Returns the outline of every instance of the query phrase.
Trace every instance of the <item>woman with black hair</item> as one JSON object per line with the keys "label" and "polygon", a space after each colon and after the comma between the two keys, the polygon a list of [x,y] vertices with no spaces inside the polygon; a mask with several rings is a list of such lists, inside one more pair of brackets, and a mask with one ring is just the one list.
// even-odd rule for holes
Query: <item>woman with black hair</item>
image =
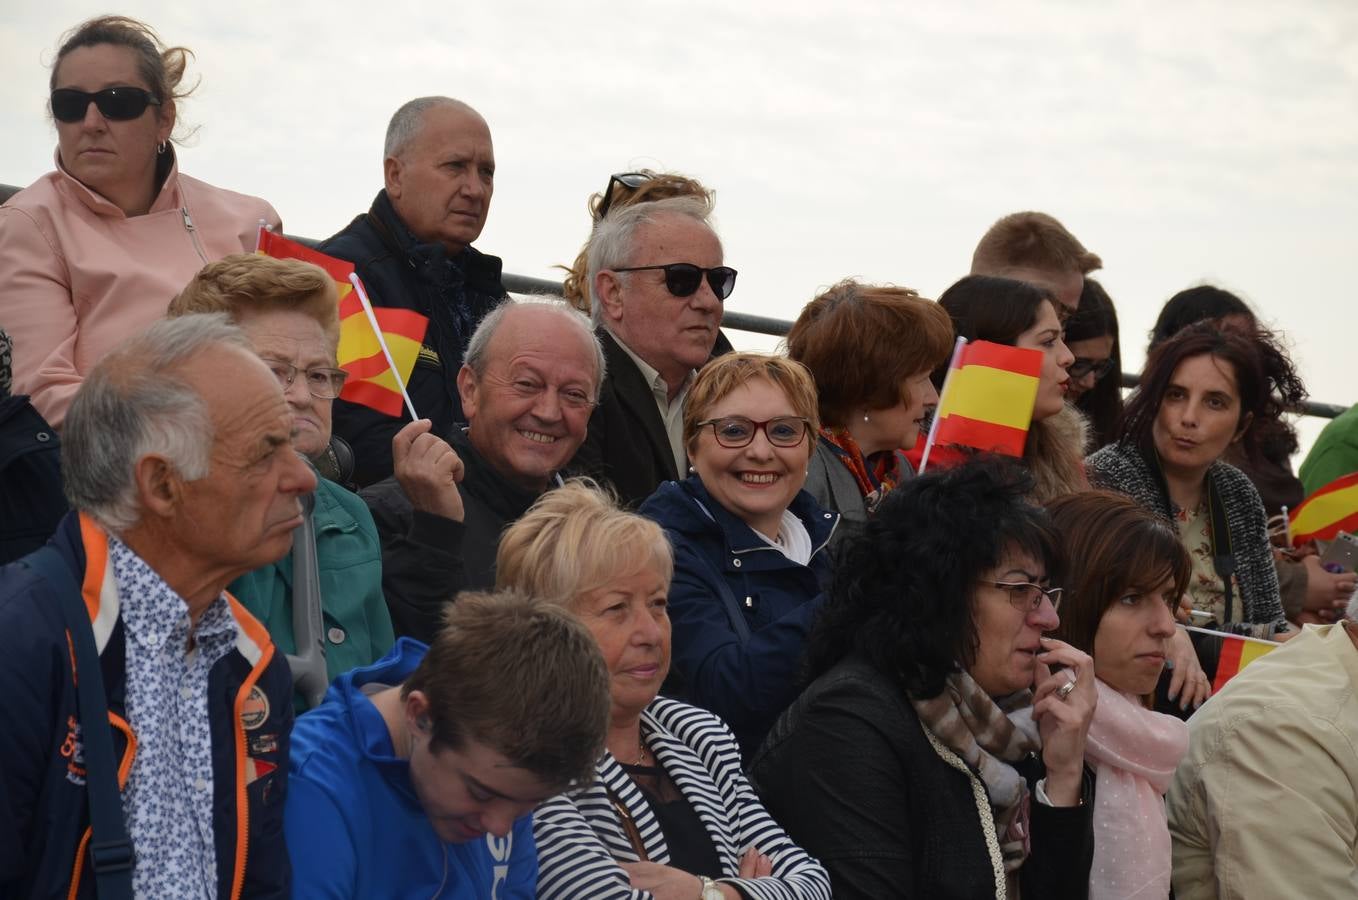
{"label": "woman with black hair", "polygon": [[1196,610],[1210,614],[1219,628],[1263,638],[1285,639],[1293,634],[1283,612],[1264,508],[1257,489],[1242,472],[1221,459],[1232,445],[1242,442],[1247,453],[1255,453],[1254,421],[1276,419],[1284,405],[1297,405],[1306,393],[1288,357],[1267,332],[1257,329],[1250,335],[1218,328],[1214,322],[1199,322],[1151,349],[1137,390],[1129,400],[1115,443],[1093,454],[1087,461],[1091,482],[1128,495],[1176,525],[1194,564],[1188,594]]}
{"label": "woman with black hair", "polygon": [[1234,293],[1212,285],[1203,284],[1179,291],[1164,304],[1150,333],[1148,352],[1192,324],[1206,320],[1216,321],[1221,328],[1245,333],[1252,332],[1257,326],[1256,317],[1248,305]]}
{"label": "woman with black hair", "polygon": [[[985,341],[1043,352],[1043,362],[1022,461],[1033,475],[1035,487],[1031,499],[1039,503],[1089,487],[1082,468],[1087,439],[1084,417],[1066,403],[1070,382],[1069,369],[1075,358],[1064,342],[1058,303],[1050,292],[1030,284],[1005,278],[970,275],[950,286],[938,301],[951,317],[956,335],[972,341]],[[930,465],[950,465],[969,458],[969,452],[945,445],[931,450]],[[934,371],[933,382],[941,391],[948,366],[944,366]]]}
{"label": "woman with black hair", "polygon": [[809,641],[808,664],[813,683],[780,719],[751,765],[751,777],[768,808],[798,844],[826,865],[837,898],[970,897],[1086,897],[1093,848],[1091,784],[1084,771],[1085,738],[1097,702],[1091,657],[1043,634],[1057,628],[1060,590],[1048,585],[1048,575],[1059,564],[1058,541],[1045,513],[1026,502],[1033,479],[1010,462],[979,460],[909,481],[886,497],[860,539],[846,543],[826,607]]}
{"label": "woman with black hair", "polygon": [[1087,419],[1092,437],[1091,446],[1098,448],[1110,442],[1123,407],[1121,391],[1121,358],[1117,314],[1111,299],[1100,283],[1086,276],[1078,309],[1065,323],[1065,343],[1075,358],[1069,368],[1068,399]]}

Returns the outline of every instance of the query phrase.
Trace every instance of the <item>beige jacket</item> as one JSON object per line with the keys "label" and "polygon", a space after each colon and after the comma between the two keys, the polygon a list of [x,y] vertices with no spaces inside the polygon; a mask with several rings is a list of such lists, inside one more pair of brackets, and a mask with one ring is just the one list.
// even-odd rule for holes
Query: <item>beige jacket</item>
{"label": "beige jacket", "polygon": [[1169,826],[1173,843],[1173,885],[1177,900],[1358,897],[1358,651],[1342,626],[1308,626],[1302,634],[1248,667],[1190,719],[1190,750],[1178,769],[1168,795]]}

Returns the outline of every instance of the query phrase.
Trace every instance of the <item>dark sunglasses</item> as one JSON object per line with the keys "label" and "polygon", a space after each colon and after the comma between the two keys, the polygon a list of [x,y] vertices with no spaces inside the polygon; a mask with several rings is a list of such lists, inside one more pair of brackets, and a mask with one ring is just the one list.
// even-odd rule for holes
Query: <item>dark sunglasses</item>
{"label": "dark sunglasses", "polygon": [[1114,363],[1113,358],[1106,358],[1102,360],[1095,360],[1077,357],[1068,368],[1068,373],[1071,378],[1076,379],[1082,378],[1092,373],[1096,381],[1100,380],[1112,370]]}
{"label": "dark sunglasses", "polygon": [[655,176],[645,173],[635,172],[633,173],[620,173],[611,175],[596,214],[597,219],[601,220],[605,217],[613,202],[613,189],[615,184],[620,185],[635,191],[648,181],[652,180]]}
{"label": "dark sunglasses", "polygon": [[114,121],[125,121],[139,118],[149,106],[160,106],[160,100],[147,90],[135,87],[111,87],[93,93],[67,88],[53,90],[50,97],[50,106],[54,118],[65,123],[79,122],[85,117],[90,102],[94,102],[103,118]]}
{"label": "dark sunglasses", "polygon": [[614,272],[629,272],[653,270],[663,270],[665,275],[665,284],[670,293],[676,297],[684,298],[693,295],[699,288],[704,276],[716,297],[723,301],[732,293],[738,271],[726,266],[702,268],[690,263],[670,263],[672,264],[613,268]]}

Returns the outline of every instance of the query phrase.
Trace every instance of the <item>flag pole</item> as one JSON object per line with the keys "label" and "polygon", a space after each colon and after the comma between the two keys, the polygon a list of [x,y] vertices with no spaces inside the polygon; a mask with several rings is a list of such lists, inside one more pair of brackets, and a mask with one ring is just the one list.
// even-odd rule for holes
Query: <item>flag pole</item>
{"label": "flag pole", "polygon": [[939,402],[932,420],[922,456],[918,474],[923,474],[926,470],[931,451],[934,445],[937,431],[941,417],[938,413],[943,409],[949,386],[963,348],[967,341],[967,337],[959,335],[956,340],[954,350],[950,359],[939,398]]}
{"label": "flag pole", "polygon": [[1197,626],[1189,625],[1183,626],[1186,631],[1209,636],[1234,639],[1249,642],[1263,644],[1273,647],[1279,646],[1279,642],[1266,639],[1208,629]]}
{"label": "flag pole", "polygon": [[259,253],[262,245],[265,232],[269,230],[265,219],[261,218],[258,221],[257,239],[256,242],[255,253]]}
{"label": "flag pole", "polygon": [[1281,509],[1281,513],[1283,520],[1285,547],[1292,550],[1293,545],[1290,522],[1290,512],[1288,506],[1282,504]]}
{"label": "flag pole", "polygon": [[396,365],[384,338],[371,303],[361,282],[356,273],[351,273],[347,278],[354,287],[366,316],[389,367],[395,379],[406,406],[413,420],[419,418],[408,393],[403,379]]}

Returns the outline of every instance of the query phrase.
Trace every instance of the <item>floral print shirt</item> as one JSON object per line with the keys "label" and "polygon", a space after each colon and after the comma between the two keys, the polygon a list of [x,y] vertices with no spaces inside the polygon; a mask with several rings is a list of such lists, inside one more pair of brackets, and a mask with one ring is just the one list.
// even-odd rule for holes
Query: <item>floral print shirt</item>
{"label": "floral print shirt", "polygon": [[[1174,507],[1174,515],[1182,543],[1189,552],[1192,568],[1187,590],[1194,610],[1211,614],[1215,622],[1220,625],[1242,622],[1240,615],[1243,607],[1238,579],[1232,574],[1233,608],[1234,618],[1228,623],[1225,614],[1225,595],[1223,581],[1215,570],[1212,548],[1211,518],[1205,500],[1191,511]],[[1266,623],[1253,626],[1249,632],[1252,637],[1269,638],[1273,635],[1273,625]]]}
{"label": "floral print shirt", "polygon": [[196,627],[191,626],[187,605],[149,565],[118,539],[110,535],[109,549],[126,636],[126,718],[138,742],[123,798],[124,813],[135,853],[133,888],[137,897],[215,898],[218,884],[213,826],[213,783],[211,727],[208,718],[208,674],[213,665],[232,650],[238,632],[225,595],[218,597],[201,616]]}

